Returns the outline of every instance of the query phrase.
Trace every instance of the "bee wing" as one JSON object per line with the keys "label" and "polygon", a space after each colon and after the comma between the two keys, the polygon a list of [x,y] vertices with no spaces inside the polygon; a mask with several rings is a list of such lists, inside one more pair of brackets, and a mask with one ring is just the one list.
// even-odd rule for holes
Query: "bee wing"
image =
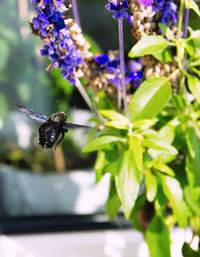
{"label": "bee wing", "polygon": [[44,123],[47,122],[48,118],[48,117],[39,113],[35,112],[35,111],[28,108],[27,107],[16,104],[15,105],[19,110],[25,114],[30,118]]}
{"label": "bee wing", "polygon": [[93,127],[83,125],[68,123],[64,123],[66,124],[62,127],[66,130],[68,130],[69,127],[70,129],[73,128],[91,128]]}

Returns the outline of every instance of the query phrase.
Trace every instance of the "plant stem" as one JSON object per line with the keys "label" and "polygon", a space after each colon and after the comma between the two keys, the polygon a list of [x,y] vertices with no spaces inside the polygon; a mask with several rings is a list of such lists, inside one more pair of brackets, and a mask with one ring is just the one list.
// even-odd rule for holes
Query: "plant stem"
{"label": "plant stem", "polygon": [[121,18],[118,19],[118,23],[119,41],[120,58],[121,74],[122,89],[123,95],[123,99],[125,111],[126,116],[129,118],[129,112],[127,98],[127,93],[125,81],[125,70],[124,53],[124,46],[123,29],[123,19]]}
{"label": "plant stem", "polygon": [[76,83],[75,85],[76,87],[79,91],[86,103],[91,110],[92,111],[96,114],[100,121],[103,123],[105,122],[103,118],[96,108],[93,104],[90,98],[82,85],[79,79],[76,79]]}
{"label": "plant stem", "polygon": [[81,28],[80,20],[79,13],[78,9],[77,2],[76,0],[72,0],[72,6],[74,18],[76,23],[77,23],[80,28]]}
{"label": "plant stem", "polygon": [[179,14],[178,26],[177,37],[178,41],[180,41],[181,37],[182,30],[183,16],[184,14],[185,0],[181,0],[181,2]]}
{"label": "plant stem", "polygon": [[[181,42],[182,36],[182,30],[183,20],[185,5],[185,0],[181,0],[179,15],[178,25],[177,38],[177,50],[178,66],[181,73],[179,81],[179,91],[182,96],[186,101],[187,103],[188,99],[187,95],[188,95],[185,85],[185,71],[183,65],[184,67],[184,60],[183,60],[181,51],[182,49],[181,45],[178,44]],[[188,18],[186,17],[184,25],[184,33],[186,33],[185,30],[187,30]]]}
{"label": "plant stem", "polygon": [[184,33],[183,37],[186,38],[187,38],[188,27],[189,17],[189,9],[185,9],[185,13],[184,26]]}

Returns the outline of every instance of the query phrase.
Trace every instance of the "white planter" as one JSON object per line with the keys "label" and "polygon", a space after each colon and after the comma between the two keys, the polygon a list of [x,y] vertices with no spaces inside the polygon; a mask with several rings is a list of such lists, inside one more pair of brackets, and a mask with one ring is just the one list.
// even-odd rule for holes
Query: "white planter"
{"label": "white planter", "polygon": [[104,205],[107,199],[109,184],[109,176],[105,176],[99,184],[95,185],[95,173],[91,170],[77,170],[69,171],[64,174],[55,174],[55,173],[44,175],[40,175],[15,169],[11,167],[0,165],[0,195],[1,199],[0,210],[0,216],[19,217],[17,216],[51,215],[74,214],[87,214],[104,213]]}

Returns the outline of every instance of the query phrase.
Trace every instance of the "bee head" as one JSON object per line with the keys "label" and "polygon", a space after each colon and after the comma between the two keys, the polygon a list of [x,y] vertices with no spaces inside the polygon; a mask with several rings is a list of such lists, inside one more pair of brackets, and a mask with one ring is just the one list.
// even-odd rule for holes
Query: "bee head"
{"label": "bee head", "polygon": [[60,123],[61,122],[65,122],[67,118],[66,114],[63,112],[58,112],[56,113],[55,113],[50,116],[50,120],[53,122]]}

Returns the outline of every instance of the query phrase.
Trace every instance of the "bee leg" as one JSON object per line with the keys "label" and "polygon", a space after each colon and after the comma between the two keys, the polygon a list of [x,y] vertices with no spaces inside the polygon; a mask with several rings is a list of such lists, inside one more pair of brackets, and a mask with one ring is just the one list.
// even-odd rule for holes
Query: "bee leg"
{"label": "bee leg", "polygon": [[62,141],[65,135],[65,131],[62,131],[61,134],[61,138],[57,141],[55,145],[55,150],[57,146],[60,145],[60,144]]}

